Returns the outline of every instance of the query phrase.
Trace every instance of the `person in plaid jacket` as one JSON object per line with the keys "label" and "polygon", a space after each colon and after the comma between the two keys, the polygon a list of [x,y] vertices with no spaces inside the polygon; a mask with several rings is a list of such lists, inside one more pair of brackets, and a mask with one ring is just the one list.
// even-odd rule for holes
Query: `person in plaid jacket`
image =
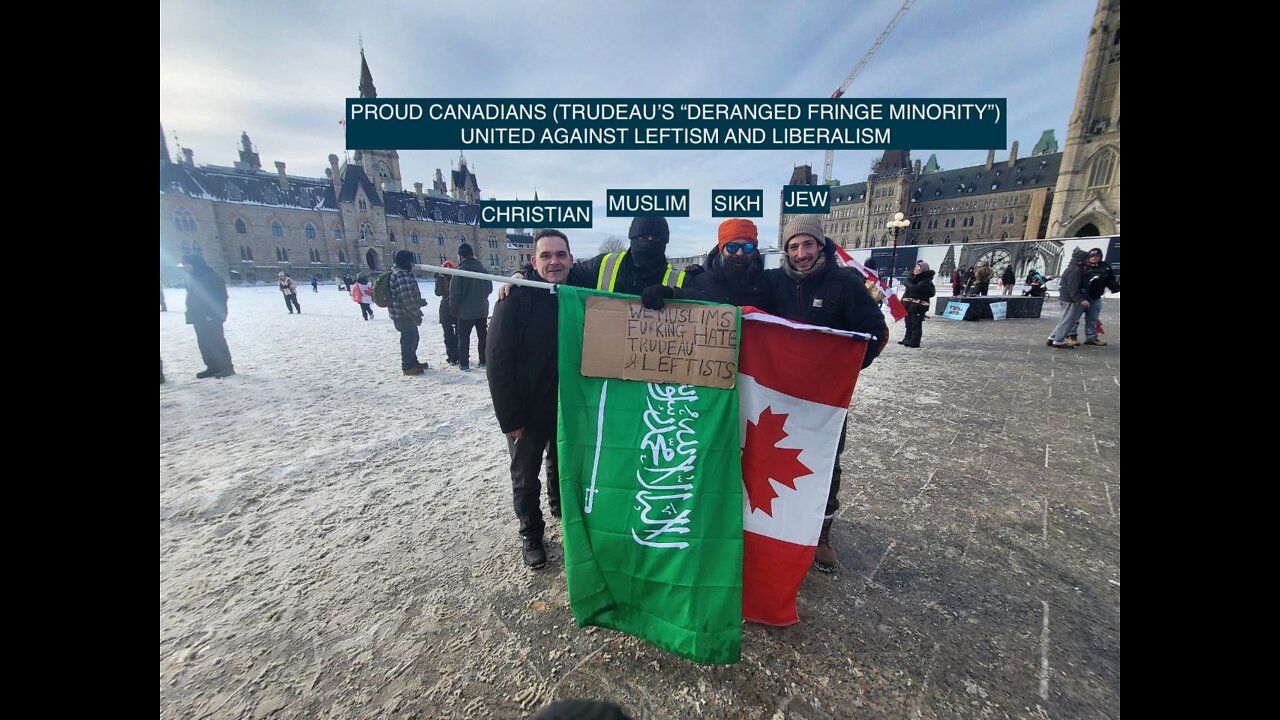
{"label": "person in plaid jacket", "polygon": [[402,250],[397,252],[394,258],[394,269],[389,279],[391,302],[388,312],[396,328],[400,333],[400,339],[403,374],[407,376],[421,375],[428,365],[417,360],[416,353],[419,342],[419,328],[423,317],[422,308],[428,304],[421,295],[416,278],[412,274],[414,263],[414,256],[410,251]]}

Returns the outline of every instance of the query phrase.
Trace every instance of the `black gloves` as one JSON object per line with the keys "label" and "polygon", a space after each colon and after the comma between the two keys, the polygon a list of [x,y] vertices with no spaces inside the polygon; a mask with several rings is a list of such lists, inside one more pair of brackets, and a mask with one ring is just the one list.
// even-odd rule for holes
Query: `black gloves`
{"label": "black gloves", "polygon": [[672,288],[664,285],[653,285],[643,289],[641,293],[642,304],[646,308],[654,310],[659,310],[663,308],[665,304],[665,299],[671,299],[675,297],[675,293]]}

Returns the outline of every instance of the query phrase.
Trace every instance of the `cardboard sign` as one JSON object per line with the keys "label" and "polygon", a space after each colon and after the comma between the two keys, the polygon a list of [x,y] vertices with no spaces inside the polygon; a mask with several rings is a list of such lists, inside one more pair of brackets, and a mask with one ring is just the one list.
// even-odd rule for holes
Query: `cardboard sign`
{"label": "cardboard sign", "polygon": [[990,307],[992,314],[994,320],[1005,320],[1007,316],[1008,302],[999,302],[997,303],[991,303]]}
{"label": "cardboard sign", "polygon": [[738,330],[738,308],[724,305],[707,305],[668,301],[662,310],[647,310],[638,300],[598,297],[589,297],[586,304],[581,371],[584,376],[616,378],[649,382],[686,384],[727,389],[735,387],[737,371]]}
{"label": "cardboard sign", "polygon": [[943,317],[948,319],[957,320],[963,320],[969,308],[969,303],[964,303],[952,301],[948,303],[944,310]]}

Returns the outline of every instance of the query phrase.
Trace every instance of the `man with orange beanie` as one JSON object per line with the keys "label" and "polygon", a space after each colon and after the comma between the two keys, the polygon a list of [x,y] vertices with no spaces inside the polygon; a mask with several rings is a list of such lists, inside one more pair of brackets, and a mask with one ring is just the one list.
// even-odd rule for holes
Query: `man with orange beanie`
{"label": "man with orange beanie", "polygon": [[717,246],[708,252],[701,270],[689,276],[680,295],[683,299],[700,300],[741,306],[750,305],[768,311],[770,295],[762,277],[763,261],[758,248],[758,229],[751,220],[733,218],[719,225]]}

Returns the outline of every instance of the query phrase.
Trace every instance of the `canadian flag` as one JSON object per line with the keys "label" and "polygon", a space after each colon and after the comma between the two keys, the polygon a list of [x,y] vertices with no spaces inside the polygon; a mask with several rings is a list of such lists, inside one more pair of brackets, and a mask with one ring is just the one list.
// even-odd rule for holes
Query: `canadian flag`
{"label": "canadian flag", "polygon": [[885,302],[882,308],[882,312],[886,317],[887,322],[891,324],[906,317],[907,313],[904,305],[895,290],[891,290],[887,282],[880,279],[878,272],[867,268],[851,256],[841,247],[837,245],[834,251],[845,265],[855,269],[867,278],[874,279],[885,292]]}
{"label": "canadian flag", "polygon": [[741,436],[743,440],[742,471],[744,487],[743,619],[781,627],[799,622],[795,597],[812,563],[824,516],[839,437],[870,336],[795,323],[746,307],[743,312],[738,386]]}

